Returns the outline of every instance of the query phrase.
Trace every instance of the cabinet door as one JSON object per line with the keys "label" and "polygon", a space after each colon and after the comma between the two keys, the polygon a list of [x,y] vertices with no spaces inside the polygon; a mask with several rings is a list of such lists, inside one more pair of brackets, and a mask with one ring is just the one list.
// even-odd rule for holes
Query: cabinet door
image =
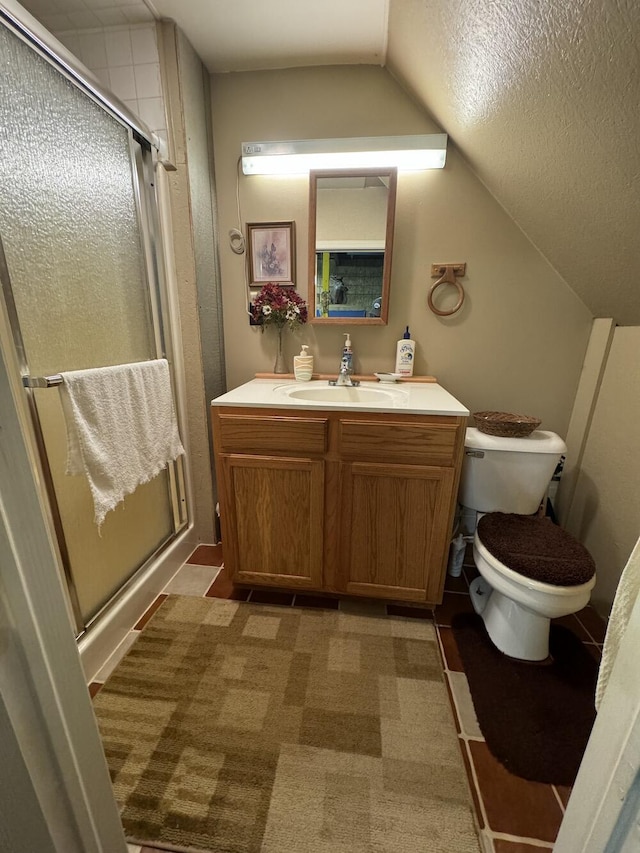
{"label": "cabinet door", "polygon": [[251,584],[320,588],[322,583],[323,519],[324,489],[324,463],[318,460],[221,454],[224,493],[221,497],[221,517],[226,564],[237,582]]}
{"label": "cabinet door", "polygon": [[351,463],[342,466],[341,587],[347,593],[405,600],[419,600],[434,603],[441,601],[449,539],[449,514],[456,471],[449,467],[431,467],[369,463]]}

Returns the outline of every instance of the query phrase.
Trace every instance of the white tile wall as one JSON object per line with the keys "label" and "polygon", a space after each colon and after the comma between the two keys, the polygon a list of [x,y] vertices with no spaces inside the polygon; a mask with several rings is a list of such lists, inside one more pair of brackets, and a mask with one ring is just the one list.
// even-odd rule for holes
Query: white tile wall
{"label": "white tile wall", "polygon": [[163,99],[159,97],[157,98],[138,98],[138,109],[137,113],[142,120],[153,130],[160,129],[164,129],[166,122],[164,116],[164,106]]}
{"label": "white tile wall", "polygon": [[137,98],[136,85],[133,64],[108,68],[109,72],[111,89],[121,100],[134,100]]}
{"label": "white tile wall", "polygon": [[135,56],[137,62],[142,64],[151,63],[158,63],[158,51],[157,47],[155,27],[146,26],[142,27],[131,28],[130,32],[133,55]]}
{"label": "white tile wall", "polygon": [[138,98],[162,98],[162,93],[159,66],[157,63],[149,63],[141,65],[134,66],[135,87]]}
{"label": "white tile wall", "polygon": [[[166,117],[161,82],[155,22],[131,25],[100,26],[87,30],[70,29],[56,32],[56,37],[84,63],[98,78],[111,91],[159,136],[166,140]],[[73,3],[83,3],[87,6],[96,5],[101,0],[54,0],[57,7],[69,8]],[[136,0],[109,0],[118,12],[135,8]],[[102,14],[103,9],[97,9],[96,14]],[[69,11],[66,17],[73,17]]]}
{"label": "white tile wall", "polygon": [[86,65],[90,61],[94,67],[105,67],[108,65],[106,49],[105,37],[102,32],[90,32],[86,33],[81,33],[78,37],[80,52],[80,57]]}
{"label": "white tile wall", "polygon": [[133,58],[130,34],[129,28],[116,28],[118,29],[108,30],[105,33],[107,64],[110,68],[126,66],[133,66]]}
{"label": "white tile wall", "polygon": [[53,32],[94,28],[105,26],[127,25],[152,22],[154,17],[150,9],[143,0],[23,0],[23,5],[49,29]]}

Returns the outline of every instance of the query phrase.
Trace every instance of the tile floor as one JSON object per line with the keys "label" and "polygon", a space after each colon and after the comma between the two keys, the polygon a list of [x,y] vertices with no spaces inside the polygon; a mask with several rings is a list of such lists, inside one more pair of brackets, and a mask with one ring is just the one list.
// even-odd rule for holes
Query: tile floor
{"label": "tile floor", "polygon": [[[370,603],[321,595],[288,593],[267,589],[250,589],[235,587],[225,572],[221,545],[201,545],[194,552],[111,656],[88,688],[93,697],[135,640],[141,630],[169,593],[222,598],[280,605],[351,609],[364,607],[381,614],[433,619],[437,630],[444,669],[463,758],[466,767],[485,853],[541,853],[545,850],[552,850],[570,793],[568,788],[526,781],[509,773],[490,755],[478,725],[467,681],[451,629],[451,620],[456,613],[473,611],[467,585],[478,575],[469,548],[462,575],[458,578],[447,577],[443,602],[434,611],[424,608],[378,602]],[[577,635],[595,658],[599,661],[606,625],[594,610],[588,607],[575,615],[558,620]],[[157,853],[157,849],[128,845],[129,853]]]}
{"label": "tile floor", "polygon": [[[434,615],[446,677],[462,750],[470,782],[483,842],[487,853],[534,853],[552,849],[571,792],[570,788],[526,781],[508,772],[489,752],[478,726],[468,685],[451,627],[451,620],[456,613],[473,611],[467,586],[478,574],[469,548],[461,578],[447,577],[442,605],[436,608]],[[574,632],[583,642],[591,654],[599,661],[606,627],[604,622],[590,606],[576,614],[556,620]]]}

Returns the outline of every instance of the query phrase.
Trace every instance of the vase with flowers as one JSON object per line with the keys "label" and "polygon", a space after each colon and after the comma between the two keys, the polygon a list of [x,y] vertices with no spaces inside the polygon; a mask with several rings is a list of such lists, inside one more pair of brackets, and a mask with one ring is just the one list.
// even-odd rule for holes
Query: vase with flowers
{"label": "vase with flowers", "polygon": [[260,325],[263,333],[267,327],[274,327],[277,332],[277,353],[274,368],[274,373],[286,373],[287,371],[282,349],[282,333],[285,328],[292,330],[307,322],[308,314],[306,302],[298,295],[294,288],[281,286],[271,283],[267,283],[262,286],[260,291],[251,304],[251,313],[254,323]]}

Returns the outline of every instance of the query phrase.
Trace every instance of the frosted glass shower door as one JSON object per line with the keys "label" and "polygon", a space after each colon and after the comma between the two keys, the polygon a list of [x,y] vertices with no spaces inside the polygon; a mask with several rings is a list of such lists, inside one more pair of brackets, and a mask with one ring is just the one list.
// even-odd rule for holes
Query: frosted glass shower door
{"label": "frosted glass shower door", "polygon": [[[10,291],[24,351],[25,367],[32,377],[48,376],[66,370],[104,366],[151,359],[162,355],[162,331],[157,300],[153,301],[153,247],[145,236],[142,169],[149,154],[135,141],[130,128],[122,123],[16,34],[0,23],[0,238],[3,244]],[[107,515],[100,533],[94,523],[92,499],[85,478],[66,476],[66,434],[58,389],[48,388],[24,392],[34,396],[63,532],[63,559],[67,550],[71,595],[81,630],[145,560],[176,534],[169,473],[165,471],[127,497],[123,503]]]}

